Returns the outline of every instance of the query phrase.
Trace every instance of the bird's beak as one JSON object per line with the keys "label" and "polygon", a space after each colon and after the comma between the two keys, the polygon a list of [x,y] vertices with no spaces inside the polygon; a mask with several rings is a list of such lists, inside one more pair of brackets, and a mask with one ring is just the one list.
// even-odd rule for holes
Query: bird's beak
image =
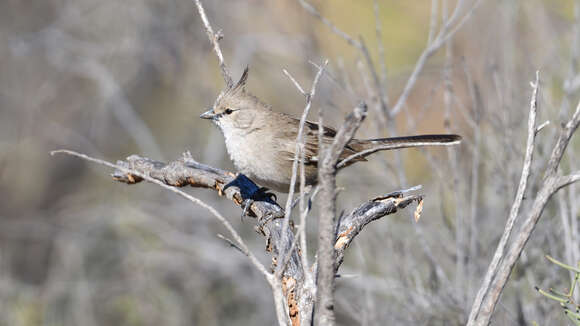
{"label": "bird's beak", "polygon": [[200,118],[205,119],[214,120],[216,116],[215,111],[214,113],[213,109],[211,109],[205,112],[200,115]]}

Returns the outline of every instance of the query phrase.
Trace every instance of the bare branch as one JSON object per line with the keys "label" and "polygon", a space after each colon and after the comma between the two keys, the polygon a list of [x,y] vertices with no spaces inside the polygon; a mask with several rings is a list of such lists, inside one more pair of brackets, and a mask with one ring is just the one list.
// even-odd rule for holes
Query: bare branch
{"label": "bare branch", "polygon": [[222,216],[216,209],[197,198],[194,197],[174,187],[168,185],[163,182],[137,170],[129,168],[121,164],[115,164],[102,160],[90,157],[84,154],[68,150],[57,150],[51,152],[51,155],[60,154],[65,154],[75,156],[85,160],[107,166],[123,172],[128,179],[138,183],[136,177],[137,177],[158,185],[168,190],[173,192],[206,209],[229,231],[231,236],[233,237],[244,254],[248,256],[253,265],[264,275],[270,283],[272,276],[259,261],[249,249],[241,237],[225,217]]}
{"label": "bare branch", "polygon": [[[358,101],[358,97],[355,93],[348,81],[345,81],[344,86],[327,68],[324,75],[327,77],[336,85],[342,90],[346,92],[349,98],[352,102],[355,105]],[[311,61],[308,62],[319,70],[320,66],[320,65],[315,63]]]}
{"label": "bare branch", "polygon": [[[304,152],[304,139],[303,135],[305,122],[311,107],[313,97],[314,97],[319,80],[329,60],[327,60],[319,69],[315,77],[311,87],[310,93],[306,95],[307,102],[300,120],[298,133],[296,141],[295,153],[292,168],[292,173],[289,191],[285,208],[285,213],[283,227],[283,234],[287,234],[292,205],[296,182],[298,166],[299,161],[303,162],[304,161],[301,157]],[[283,250],[279,252],[278,262],[285,262],[284,255],[290,254]],[[277,276],[281,276],[281,272],[284,267],[284,264],[279,264],[276,273]],[[282,243],[287,246],[288,242],[286,239],[282,238]],[[307,268],[307,265],[302,267]]]}
{"label": "bare branch", "polygon": [[[436,29],[437,31],[438,10],[438,0],[432,0],[431,3],[431,10],[430,19],[429,32],[428,37],[427,44],[431,44],[435,35]],[[446,16],[446,9],[445,7],[443,11]]]}
{"label": "bare branch", "polygon": [[[497,303],[506,284],[510,274],[541,216],[542,212],[551,196],[555,193],[562,187],[578,180],[577,173],[567,177],[557,177],[557,169],[571,137],[578,127],[580,123],[580,101],[572,117],[564,126],[560,133],[547,165],[545,176],[530,210],[519,231],[516,233],[515,238],[510,248],[503,256],[499,258],[501,261],[495,270],[494,277],[490,284],[484,283],[480,289],[477,299],[484,298],[481,300],[476,300],[470,314],[468,325],[477,325],[479,326],[488,325]],[[488,275],[485,276],[487,281]]]}
{"label": "bare branch", "polygon": [[572,117],[564,126],[558,139],[551,156],[547,166],[546,175],[545,179],[550,176],[555,175],[561,159],[562,159],[565,150],[573,134],[577,128],[580,121],[580,102],[579,102],[574,113]]}
{"label": "bare branch", "polygon": [[242,249],[232,240],[226,237],[221,234],[217,234],[217,237],[223,240],[230,246],[236,249],[242,253],[244,253],[243,249]]}
{"label": "bare branch", "polygon": [[538,126],[535,131],[536,135],[537,134],[543,129],[550,124],[550,121],[548,120]]}
{"label": "bare branch", "polygon": [[[379,9],[378,0],[373,0],[373,6],[375,18],[375,32],[377,40],[377,48],[379,57],[379,61],[381,69],[381,83],[386,90],[387,69],[386,66],[385,51],[383,42],[382,27],[381,21],[379,13]],[[388,97],[384,100],[388,103]]]}
{"label": "bare branch", "polygon": [[334,325],[335,320],[334,313],[334,300],[333,296],[335,273],[335,253],[334,249],[335,235],[336,191],[336,167],[339,157],[345,146],[352,138],[366,115],[367,108],[365,104],[361,102],[348,117],[347,115],[346,121],[338,131],[332,144],[328,146],[323,146],[322,142],[319,142],[319,157],[321,158],[318,171],[318,178],[320,189],[320,195],[319,204],[320,210],[319,221],[318,256],[318,284],[317,293],[316,320],[319,325]]}
{"label": "bare branch", "polygon": [[222,75],[227,86],[230,87],[233,85],[233,80],[225,63],[222,52],[220,47],[219,42],[223,35],[218,31],[217,35],[213,30],[206,15],[202,4],[200,0],[194,0],[203,23],[210,42],[212,43],[215,52],[218,58],[219,64],[221,71]]}
{"label": "bare branch", "polygon": [[577,171],[569,175],[559,177],[556,182],[555,186],[557,191],[558,190],[580,180],[580,171]]}
{"label": "bare branch", "polygon": [[390,119],[390,113],[388,109],[388,105],[386,93],[381,81],[378,75],[370,54],[367,47],[362,38],[361,38],[360,42],[361,46],[360,50],[362,53],[367,63],[368,69],[372,77],[379,102],[380,111],[377,112],[380,119],[383,127],[387,127],[386,119]]}
{"label": "bare branch", "polygon": [[[308,95],[301,86],[291,74],[285,69],[283,69],[283,73],[288,77],[299,91],[303,96],[308,96]],[[316,66],[320,71],[321,68],[317,66]]]}
{"label": "bare branch", "polygon": [[477,0],[477,1],[462,19],[451,31],[447,32],[456,18],[463,0],[460,0],[457,4],[452,16],[444,26],[437,36],[425,49],[421,54],[415,65],[414,69],[395,105],[390,112],[392,116],[396,115],[402,110],[411,91],[414,87],[418,79],[419,74],[423,69],[429,57],[436,53],[445,43],[451,37],[467,22],[481,2],[481,0]]}
{"label": "bare branch", "polygon": [[[310,279],[304,276],[298,251],[293,249],[299,244],[290,230],[286,240],[293,245],[281,244],[283,224],[281,218],[284,214],[281,208],[274,202],[269,199],[253,202],[249,208],[250,214],[258,218],[259,231],[267,238],[267,250],[272,252],[274,257],[279,257],[284,248],[290,247],[289,256],[284,256],[284,261],[277,260],[278,266],[284,265],[282,278],[275,277],[260,264],[228,221],[214,208],[175,187],[189,186],[212,189],[239,205],[259,188],[253,182],[242,175],[238,175],[196,162],[188,153],[178,160],[166,164],[134,155],[116,164],[111,163],[68,150],[53,151],[52,154],[63,153],[117,169],[112,175],[115,180],[129,184],[135,184],[145,180],[161,186],[209,210],[230,231],[233,241],[218,233],[218,237],[246,255],[266,277],[272,288],[278,317],[282,325],[289,319],[294,326],[299,321],[309,321],[314,303],[315,286]],[[330,266],[334,269],[340,266],[345,250],[366,224],[403,208],[413,201],[419,201],[421,196],[412,195],[406,196],[408,192],[418,190],[419,186],[409,189],[392,193],[363,204],[341,220],[337,229],[341,230],[338,236],[332,231],[331,249],[336,257]],[[341,128],[339,145],[353,136],[356,127],[364,115],[364,107],[359,107],[347,119],[349,126]]]}
{"label": "bare branch", "polygon": [[521,176],[517,192],[508,217],[505,228],[493,258],[489,266],[482,285],[477,294],[470,313],[468,324],[473,322],[481,306],[483,298],[497,272],[500,261],[505,257],[505,253],[507,242],[511,234],[523,200],[524,194],[527,188],[527,184],[530,173],[531,165],[533,157],[533,152],[535,141],[536,127],[537,104],[539,84],[539,71],[536,71],[536,77],[535,81],[532,85],[533,91],[530,104],[528,124],[528,134],[525,157]]}
{"label": "bare branch", "polygon": [[305,0],[297,0],[303,8],[311,14],[321,20],[321,22],[328,26],[332,32],[344,39],[347,43],[359,49],[361,48],[361,44],[346,33],[341,30],[329,20],[320,14],[320,12],[309,3]]}
{"label": "bare branch", "polygon": [[334,267],[335,273],[337,272],[344,259],[345,252],[354,239],[362,230],[366,225],[386,215],[395,213],[399,209],[405,208],[415,200],[419,204],[422,200],[422,195],[414,195],[404,196],[405,193],[421,188],[419,187],[414,187],[409,189],[395,192],[386,195],[372,200],[360,206],[347,215],[341,218],[340,222],[337,228],[337,233],[334,246],[336,253]]}

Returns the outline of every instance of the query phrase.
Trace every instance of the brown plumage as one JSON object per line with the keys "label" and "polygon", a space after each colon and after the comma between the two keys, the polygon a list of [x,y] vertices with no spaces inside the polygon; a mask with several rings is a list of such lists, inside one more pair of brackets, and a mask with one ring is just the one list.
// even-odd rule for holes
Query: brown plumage
{"label": "brown plumage", "polygon": [[[239,82],[219,95],[212,109],[202,114],[200,118],[211,119],[220,129],[224,136],[227,150],[238,170],[259,184],[281,192],[288,192],[290,183],[300,121],[283,113],[276,112],[244,89],[248,74],[246,68]],[[452,145],[460,142],[461,137],[457,135],[421,135],[415,136],[361,140],[355,138],[349,142],[341,154],[338,169],[360,161],[366,161],[367,156],[381,150],[434,145]],[[305,173],[307,186],[317,183],[318,145],[319,124],[307,121],[304,127],[303,136],[305,147]],[[331,143],[336,133],[335,129],[324,127],[322,142]]]}

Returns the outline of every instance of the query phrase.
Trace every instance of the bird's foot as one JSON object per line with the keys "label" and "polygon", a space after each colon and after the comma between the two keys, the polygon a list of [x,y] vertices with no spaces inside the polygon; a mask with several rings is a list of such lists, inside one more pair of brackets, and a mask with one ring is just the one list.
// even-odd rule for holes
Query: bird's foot
{"label": "bird's foot", "polygon": [[277,197],[274,193],[270,192],[269,193],[269,189],[265,187],[261,187],[253,193],[250,197],[251,198],[246,198],[242,203],[242,207],[243,209],[241,217],[242,222],[243,222],[243,218],[247,215],[251,206],[255,201],[259,201],[267,199],[273,201],[277,201]]}

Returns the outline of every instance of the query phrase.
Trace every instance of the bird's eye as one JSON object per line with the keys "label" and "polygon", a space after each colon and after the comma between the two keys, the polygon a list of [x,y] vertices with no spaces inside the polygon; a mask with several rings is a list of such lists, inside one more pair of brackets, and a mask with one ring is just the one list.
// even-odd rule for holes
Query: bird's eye
{"label": "bird's eye", "polygon": [[226,108],[225,112],[224,110],[225,114],[229,114],[228,115],[232,113],[234,111],[230,108]]}

